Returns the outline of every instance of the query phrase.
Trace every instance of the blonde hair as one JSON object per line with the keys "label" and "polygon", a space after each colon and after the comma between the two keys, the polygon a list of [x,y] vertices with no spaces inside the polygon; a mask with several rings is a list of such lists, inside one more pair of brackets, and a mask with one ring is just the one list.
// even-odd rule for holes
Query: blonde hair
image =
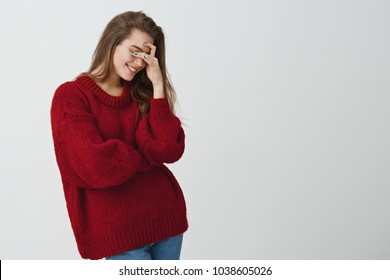
{"label": "blonde hair", "polygon": [[[82,74],[90,75],[96,82],[104,82],[109,76],[111,71],[113,71],[113,58],[115,47],[128,37],[135,28],[146,33],[153,38],[156,49],[155,57],[158,59],[163,78],[164,91],[168,99],[172,113],[174,113],[174,108],[176,100],[176,94],[166,68],[165,51],[165,40],[163,31],[161,27],[156,25],[152,18],[151,18],[141,11],[137,12],[132,11],[128,11],[114,17],[106,26],[94,52],[91,65],[88,71]],[[143,69],[135,76],[131,82],[132,86],[132,96],[138,103],[142,115],[144,115],[149,111],[150,99],[153,95],[153,87],[151,82],[147,76],[145,69]],[[99,69],[98,73],[94,74],[92,72]]]}

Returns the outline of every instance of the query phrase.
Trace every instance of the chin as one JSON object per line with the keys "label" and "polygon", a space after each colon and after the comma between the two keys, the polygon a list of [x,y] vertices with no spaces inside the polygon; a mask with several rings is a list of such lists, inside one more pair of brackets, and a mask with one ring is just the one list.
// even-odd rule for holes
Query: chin
{"label": "chin", "polygon": [[124,80],[129,82],[133,80],[135,76],[136,75],[133,76],[127,75],[123,75],[120,77]]}

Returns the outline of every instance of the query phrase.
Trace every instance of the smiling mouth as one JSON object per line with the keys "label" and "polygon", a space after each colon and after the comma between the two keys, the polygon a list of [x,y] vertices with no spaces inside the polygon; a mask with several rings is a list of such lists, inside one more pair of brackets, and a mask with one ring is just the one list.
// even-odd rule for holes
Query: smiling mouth
{"label": "smiling mouth", "polygon": [[128,68],[131,72],[136,73],[138,69],[134,68],[128,64],[126,64]]}

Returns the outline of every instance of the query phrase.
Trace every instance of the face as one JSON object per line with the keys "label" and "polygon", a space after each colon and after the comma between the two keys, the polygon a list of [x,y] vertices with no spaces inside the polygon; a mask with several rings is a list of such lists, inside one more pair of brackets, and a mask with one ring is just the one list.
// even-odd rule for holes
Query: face
{"label": "face", "polygon": [[148,34],[137,29],[134,29],[129,36],[118,45],[115,49],[113,59],[113,63],[116,74],[121,78],[127,81],[131,81],[137,73],[146,67],[146,62],[140,57],[136,57],[132,55],[132,52],[141,52],[150,53],[150,49],[142,44],[145,42],[154,43],[153,38],[148,35]]}

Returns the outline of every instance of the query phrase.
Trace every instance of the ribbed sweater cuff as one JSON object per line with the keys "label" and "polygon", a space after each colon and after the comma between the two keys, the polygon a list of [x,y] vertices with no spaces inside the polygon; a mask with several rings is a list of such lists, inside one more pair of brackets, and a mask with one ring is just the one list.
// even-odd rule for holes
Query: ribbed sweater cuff
{"label": "ribbed sweater cuff", "polygon": [[158,98],[160,99],[151,98],[150,103],[150,119],[154,121],[162,120],[166,120],[172,117],[172,114],[169,105],[168,99],[166,98]]}

